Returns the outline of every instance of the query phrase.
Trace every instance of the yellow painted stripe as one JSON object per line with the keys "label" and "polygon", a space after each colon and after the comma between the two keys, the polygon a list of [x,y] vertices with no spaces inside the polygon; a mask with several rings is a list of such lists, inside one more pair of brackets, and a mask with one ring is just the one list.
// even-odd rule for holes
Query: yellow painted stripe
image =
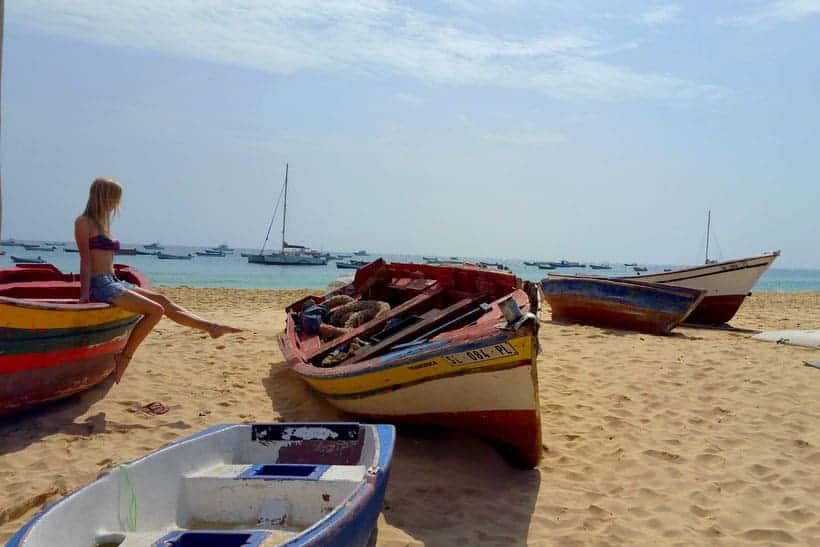
{"label": "yellow painted stripe", "polygon": [[40,309],[13,305],[0,302],[0,328],[29,329],[59,329],[92,326],[131,317],[137,314],[115,307],[109,306],[104,308],[80,310]]}
{"label": "yellow painted stripe", "polygon": [[[368,372],[347,377],[323,378],[303,376],[303,379],[319,392],[334,395],[353,394],[383,389],[390,386],[415,382],[434,377],[469,371],[473,372],[485,368],[490,368],[532,358],[535,345],[530,335],[511,339],[506,342],[514,348],[517,354],[465,364],[455,365],[442,356],[410,362],[401,366]],[[491,347],[499,344],[488,344],[483,347]]]}

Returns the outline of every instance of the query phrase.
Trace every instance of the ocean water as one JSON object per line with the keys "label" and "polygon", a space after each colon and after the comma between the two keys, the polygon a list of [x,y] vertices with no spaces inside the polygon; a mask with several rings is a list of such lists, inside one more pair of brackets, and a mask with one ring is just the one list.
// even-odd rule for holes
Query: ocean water
{"label": "ocean water", "polygon": [[[224,257],[209,257],[195,256],[190,260],[160,260],[153,256],[116,256],[116,262],[127,264],[146,274],[153,285],[185,285],[199,287],[290,289],[300,288],[323,289],[331,282],[343,275],[352,275],[355,270],[337,268],[333,260],[325,266],[271,266],[251,264],[237,251]],[[775,267],[769,269],[754,288],[755,292],[775,292],[820,291],[820,270],[794,269],[780,269]],[[22,256],[40,256],[66,272],[79,272],[79,254],[65,252],[60,246],[53,252],[29,252],[20,247],[1,247],[7,254],[0,257],[0,268],[13,265],[9,255]],[[522,260],[500,260],[484,257],[459,257],[468,261],[504,262],[516,275],[524,279],[534,281],[540,280],[549,272],[535,267],[525,266]],[[610,275],[621,275],[634,274],[630,268],[613,264],[613,270],[596,271],[588,269],[567,268],[559,270],[563,273],[594,273]],[[365,260],[374,260],[381,256],[389,261],[424,262],[420,255],[389,255],[354,257]],[[188,254],[202,249],[167,245],[164,252],[172,254]],[[669,265],[645,265],[650,273],[681,266]]]}

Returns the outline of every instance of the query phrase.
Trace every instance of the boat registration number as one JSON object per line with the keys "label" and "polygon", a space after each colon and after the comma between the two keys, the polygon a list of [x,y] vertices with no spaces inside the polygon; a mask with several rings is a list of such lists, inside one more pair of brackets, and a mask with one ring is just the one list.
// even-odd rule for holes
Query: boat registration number
{"label": "boat registration number", "polygon": [[514,347],[508,343],[503,343],[456,353],[444,356],[444,357],[450,365],[457,366],[517,355],[518,353]]}

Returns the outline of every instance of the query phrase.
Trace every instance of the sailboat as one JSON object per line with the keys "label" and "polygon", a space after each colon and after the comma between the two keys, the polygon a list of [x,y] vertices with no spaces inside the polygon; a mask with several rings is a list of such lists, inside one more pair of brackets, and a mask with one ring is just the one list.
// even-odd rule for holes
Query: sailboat
{"label": "sailboat", "polygon": [[[702,290],[706,295],[686,319],[687,323],[710,325],[717,325],[725,323],[732,319],[759,279],[780,254],[779,250],[749,257],[720,262],[709,258],[709,236],[711,221],[711,211],[707,217],[707,237],[706,254],[703,265],[643,275],[611,278],[617,280],[630,280],[648,283],[658,283]],[[556,277],[556,273],[549,276]]]}
{"label": "sailboat", "polygon": [[288,173],[289,167],[286,163],[286,169],[284,186],[283,190],[284,194],[284,199],[282,229],[282,243],[280,252],[264,254],[264,249],[269,237],[271,228],[276,215],[276,207],[264,242],[262,248],[258,254],[249,254],[247,257],[249,263],[271,265],[296,265],[300,266],[327,265],[327,258],[322,256],[317,256],[310,251],[307,247],[300,245],[288,244],[286,240],[286,219],[287,201]]}

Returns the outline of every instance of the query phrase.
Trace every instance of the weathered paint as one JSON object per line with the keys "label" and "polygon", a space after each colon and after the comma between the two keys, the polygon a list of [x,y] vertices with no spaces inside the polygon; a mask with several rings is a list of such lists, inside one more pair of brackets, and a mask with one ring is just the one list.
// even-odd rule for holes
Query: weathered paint
{"label": "weathered paint", "polygon": [[[637,276],[619,277],[608,278],[615,280],[628,280],[663,284],[696,289],[704,291],[705,297],[686,319],[687,323],[714,325],[725,323],[731,320],[758,280],[778,257],[781,252],[775,252],[739,259],[712,263],[699,266]],[[558,274],[550,274],[549,278],[568,278],[575,277]]]}
{"label": "weathered paint", "polygon": [[[137,314],[105,304],[97,303],[80,304],[75,300],[79,294],[79,278],[73,274],[64,274],[50,264],[28,265],[0,269],[0,415],[5,414],[71,395],[97,384],[110,374],[114,367],[113,356],[124,348],[131,331],[140,318]],[[117,276],[141,286],[148,286],[147,280],[138,272],[122,265],[116,265]]]}
{"label": "weathered paint", "polygon": [[[381,416],[385,421],[423,423],[464,429],[510,446],[520,462],[530,467],[537,465],[541,456],[541,438],[537,370],[537,321],[527,321],[517,332],[500,328],[507,324],[497,303],[511,295],[524,313],[530,311],[530,299],[519,287],[520,282],[509,273],[469,267],[437,266],[422,264],[386,264],[379,260],[358,270],[353,283],[329,294],[347,294],[355,297],[379,282],[390,288],[405,289],[410,297],[430,289],[443,294],[451,289],[464,298],[469,294],[489,296],[490,309],[472,323],[437,334],[423,343],[354,363],[342,362],[332,367],[315,367],[310,360],[319,346],[315,338],[300,338],[291,312],[300,308],[305,298],[289,306],[285,332],[279,339],[281,349],[292,368],[320,395],[339,408],[356,415]],[[365,332],[374,327],[366,326],[358,331]],[[406,279],[415,279],[419,282],[407,283]],[[438,310],[451,303],[445,301]]]}
{"label": "weathered paint", "polygon": [[579,322],[654,333],[666,334],[686,318],[703,298],[703,292],[696,290],[655,284],[584,277],[546,278],[541,283],[543,293],[550,306],[553,319]]}
{"label": "weathered paint", "polygon": [[[128,496],[122,496],[123,469],[115,469],[53,504],[24,525],[10,540],[6,547],[37,547],[56,544],[91,545],[100,537],[116,537],[125,544],[148,547],[170,533],[187,531],[184,522],[199,523],[192,508],[203,514],[211,513],[229,519],[210,521],[224,524],[234,532],[254,535],[259,545],[330,545],[364,547],[371,535],[382,507],[395,444],[395,429],[388,425],[361,425],[361,438],[367,437],[366,451],[361,448],[354,466],[331,461],[318,480],[246,480],[239,477],[249,466],[231,464],[251,456],[256,460],[247,463],[281,464],[282,449],[295,441],[253,441],[250,424],[218,426],[166,446],[124,466],[140,500],[137,530],[126,530]],[[289,523],[264,520],[266,499],[282,500],[283,517],[290,515],[301,523],[299,515],[314,515],[315,520],[294,529]],[[247,526],[249,514],[260,518],[256,526]],[[216,528],[196,529],[200,533],[220,533]],[[285,425],[309,428],[312,424],[302,423]]]}

